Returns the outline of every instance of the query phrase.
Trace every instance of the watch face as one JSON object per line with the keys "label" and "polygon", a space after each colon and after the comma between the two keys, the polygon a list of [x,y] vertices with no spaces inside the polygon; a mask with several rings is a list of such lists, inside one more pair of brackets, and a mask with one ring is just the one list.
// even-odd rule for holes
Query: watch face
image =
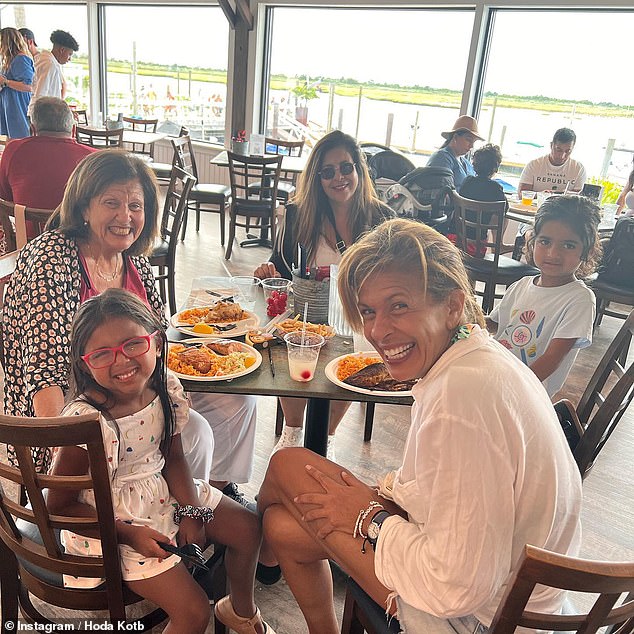
{"label": "watch face", "polygon": [[381,526],[373,522],[372,521],[368,527],[368,538],[372,540],[377,540],[379,536]]}

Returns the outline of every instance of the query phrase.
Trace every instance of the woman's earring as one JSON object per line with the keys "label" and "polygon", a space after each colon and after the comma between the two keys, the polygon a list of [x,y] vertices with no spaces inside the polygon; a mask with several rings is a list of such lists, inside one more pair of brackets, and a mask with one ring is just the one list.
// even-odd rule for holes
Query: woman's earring
{"label": "woman's earring", "polygon": [[84,219],[83,226],[88,227],[86,226],[90,226],[89,225],[88,221]]}

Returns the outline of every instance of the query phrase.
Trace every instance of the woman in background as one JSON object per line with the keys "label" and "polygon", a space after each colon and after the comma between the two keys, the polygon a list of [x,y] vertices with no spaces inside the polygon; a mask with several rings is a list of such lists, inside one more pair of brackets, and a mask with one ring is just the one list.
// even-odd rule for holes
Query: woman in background
{"label": "woman in background", "polygon": [[617,201],[618,206],[617,210],[617,214],[622,214],[628,216],[634,215],[634,168],[628,176],[627,182],[620,195]]}
{"label": "woman in background", "polygon": [[[291,204],[287,206],[284,222],[278,233],[271,260],[259,266],[253,274],[258,278],[280,277],[291,278],[291,270],[297,258],[297,248],[300,243],[305,249],[307,266],[311,268],[339,263],[342,255],[364,232],[393,216],[393,212],[377,198],[368,171],[364,156],[354,138],[336,129],[322,138],[315,146],[300,178],[297,193]],[[302,445],[302,428],[306,399],[280,398],[286,424],[274,452],[284,447]],[[331,405],[328,445],[328,457],[335,462],[333,441],[335,431],[350,404],[346,402],[335,401]]]}
{"label": "woman in background", "polygon": [[8,27],[0,30],[0,63],[1,67],[0,82],[0,133],[12,139],[26,137],[30,135],[29,123],[27,117],[27,110],[30,102],[34,72],[34,64],[29,52],[27,43],[20,32],[13,28]]}

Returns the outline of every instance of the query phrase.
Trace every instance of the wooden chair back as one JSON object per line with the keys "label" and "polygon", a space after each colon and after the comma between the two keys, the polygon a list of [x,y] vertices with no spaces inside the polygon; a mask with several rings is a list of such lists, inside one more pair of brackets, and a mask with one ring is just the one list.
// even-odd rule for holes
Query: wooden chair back
{"label": "wooden chair back", "polygon": [[72,112],[74,118],[77,124],[81,126],[88,126],[87,110],[83,109],[73,109]]}
{"label": "wooden chair back", "polygon": [[486,254],[490,252],[490,266],[492,271],[496,271],[501,251],[504,220],[508,205],[507,201],[497,202],[486,202],[474,201],[463,197],[453,191],[455,231],[456,235],[456,244],[466,259],[484,259]]}
{"label": "wooden chair back", "polygon": [[78,125],[76,128],[76,139],[78,143],[88,145],[95,148],[101,149],[123,147],[123,128],[112,130],[95,129],[86,127],[82,127]]}
{"label": "wooden chair back", "polygon": [[[24,418],[0,415],[0,442],[13,445],[18,467],[0,461],[0,478],[4,481],[0,491],[0,540],[3,552],[2,581],[3,619],[17,620],[17,605],[38,623],[43,619],[30,601],[29,592],[48,603],[75,610],[108,610],[111,619],[125,620],[125,604],[141,599],[123,587],[109,476],[99,417],[97,413],[81,416],[46,418]],[[88,453],[90,472],[83,476],[63,476],[38,473],[32,455],[34,448],[51,448],[84,444]],[[44,490],[55,488],[70,490],[93,490],[96,512],[94,518],[75,515],[55,516],[48,512]],[[66,555],[58,537],[59,530],[77,531],[95,531],[101,541],[103,556],[95,557]],[[65,588],[61,580],[62,575],[105,579],[105,583],[95,589],[86,590]],[[7,494],[7,482],[24,488],[28,496],[28,505],[11,499]]]}
{"label": "wooden chair back", "polygon": [[194,152],[191,138],[188,133],[171,140],[174,151],[174,159],[173,164],[176,165],[186,172],[194,176],[195,179],[198,180],[198,174]]}
{"label": "wooden chair back", "polygon": [[[126,127],[132,130],[144,132],[156,132],[158,124],[158,119],[142,119],[131,117],[123,117],[122,119]],[[146,155],[153,159],[154,157],[154,144],[152,143],[148,144],[131,142],[133,143],[125,143],[126,146],[132,153]]]}
{"label": "wooden chair back", "polygon": [[245,156],[228,151],[230,185],[231,183],[232,207],[239,215],[252,216],[265,216],[270,212],[272,220],[277,203],[276,199],[281,169],[282,155],[259,157]]}
{"label": "wooden chair back", "polygon": [[571,423],[573,427],[567,430],[567,437],[583,478],[587,476],[601,450],[615,429],[634,397],[634,362],[628,363],[628,353],[634,329],[634,311],[632,311],[603,356],[591,378],[576,408],[568,401],[564,400],[554,404],[561,421]]}
{"label": "wooden chair back", "polygon": [[[575,632],[593,634],[607,625],[611,634],[624,634],[634,632],[634,562],[623,563],[590,561],[565,556],[527,545],[511,579],[489,629],[489,634],[512,634],[519,626],[538,630]],[[580,593],[593,594],[591,610],[572,615],[554,615],[532,612],[524,609],[537,584]],[[625,602],[619,604],[622,595],[626,595]]]}
{"label": "wooden chair back", "polygon": [[22,205],[0,199],[0,225],[4,231],[7,253],[20,250],[26,243],[30,239],[43,232],[46,224],[54,210],[46,210],[26,207]]}
{"label": "wooden chair back", "polygon": [[[305,142],[304,138],[296,141],[277,139],[270,137],[265,137],[265,154],[288,156],[301,156]],[[291,172],[281,170],[280,175],[280,182],[284,182],[296,187],[298,174]]]}

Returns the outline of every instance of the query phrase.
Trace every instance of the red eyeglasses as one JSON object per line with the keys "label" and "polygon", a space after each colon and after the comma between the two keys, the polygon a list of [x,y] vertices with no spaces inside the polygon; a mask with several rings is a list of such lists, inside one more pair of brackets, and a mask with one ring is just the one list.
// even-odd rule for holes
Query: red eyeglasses
{"label": "red eyeglasses", "polygon": [[136,337],[127,340],[117,347],[105,348],[100,348],[80,357],[91,369],[102,369],[111,366],[115,362],[117,354],[120,352],[126,357],[130,359],[141,356],[149,351],[151,340],[160,332],[157,330],[150,334]]}

